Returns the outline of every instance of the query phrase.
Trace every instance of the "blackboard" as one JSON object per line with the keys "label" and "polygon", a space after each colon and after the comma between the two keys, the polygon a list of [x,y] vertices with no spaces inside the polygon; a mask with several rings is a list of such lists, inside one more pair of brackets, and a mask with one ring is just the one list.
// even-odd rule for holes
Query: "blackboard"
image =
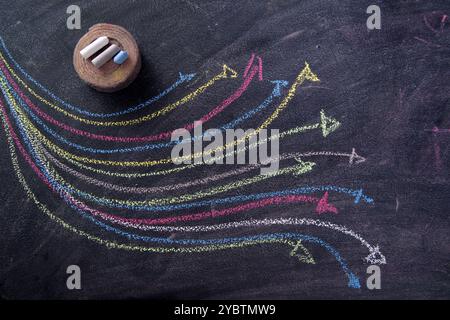
{"label": "blackboard", "polygon": [[[58,106],[62,105],[41,88],[71,104],[93,113],[114,113],[158,95],[179,78],[179,72],[196,75],[154,103],[133,113],[101,121],[139,118],[181,99],[222,72],[224,63],[239,74],[236,78],[221,79],[193,100],[160,117],[133,126],[101,127],[82,123],[46,105],[18,82],[23,93],[37,106],[59,122],[100,135],[143,136],[169,131],[201,118],[242,86],[246,66],[253,53],[253,66],[262,63],[245,92],[204,126],[215,129],[261,104],[272,93],[274,80],[289,81],[277,99],[241,124],[242,128],[256,128],[275,111],[306,62],[321,82],[305,81],[270,126],[283,131],[329,119],[328,125],[339,123],[325,138],[320,126],[280,139],[280,153],[315,153],[301,159],[315,163],[312,170],[301,175],[285,174],[186,203],[211,199],[206,205],[159,212],[146,212],[107,207],[83,198],[88,205],[128,218],[159,218],[222,210],[251,202],[218,203],[213,200],[307,187],[310,202],[276,203],[232,214],[195,221],[179,221],[172,226],[211,226],[239,221],[270,219],[312,219],[323,224],[345,226],[345,230],[310,224],[284,224],[220,229],[207,232],[163,232],[140,230],[105,222],[127,232],[173,240],[207,240],[275,234],[302,234],[303,238],[278,238],[286,241],[198,253],[158,253],[129,251],[87,239],[86,234],[106,241],[133,246],[159,246],[108,231],[81,215],[59,195],[49,190],[15,148],[20,170],[36,198],[57,218],[67,222],[64,226],[52,219],[27,194],[15,172],[5,128],[1,135],[0,296],[5,299],[106,299],[110,298],[197,299],[389,299],[450,298],[449,221],[450,93],[450,4],[440,1],[327,1],[323,0],[235,1],[55,1],[18,1],[3,3],[0,11],[1,53],[13,71],[37,94]],[[77,77],[72,65],[73,47],[90,26],[102,22],[123,26],[135,36],[142,54],[142,71],[129,88],[110,94],[100,93],[88,87]],[[243,166],[205,165],[165,175],[140,178],[109,177],[76,166],[56,156],[66,166],[111,184],[138,187],[174,185],[227,173]],[[53,165],[69,184],[97,197],[130,200],[177,197],[259,175],[255,170],[201,185],[161,192],[123,193],[78,178]],[[114,154],[88,154],[58,141],[35,124],[50,141],[76,155],[112,161],[143,161],[168,157],[170,149]],[[54,132],[77,144],[93,148],[123,148],[142,144],[92,140],[66,131],[49,123]],[[377,246],[387,261],[380,264],[381,289],[367,289],[369,247],[376,251]],[[81,8],[81,30],[68,30],[66,8],[73,3]],[[366,8],[373,3],[381,8],[381,29],[368,30]],[[80,266],[82,290],[68,290],[66,283],[69,265]],[[96,168],[113,171],[150,173],[156,168],[114,168],[92,164]],[[1,98],[18,139],[22,139],[4,94]],[[331,204],[337,211],[316,212],[318,200],[326,207]],[[280,161],[280,168],[295,165],[295,159]],[[324,151],[345,154],[332,156]],[[168,164],[157,169],[176,167]],[[85,233],[77,234],[70,226]]]}

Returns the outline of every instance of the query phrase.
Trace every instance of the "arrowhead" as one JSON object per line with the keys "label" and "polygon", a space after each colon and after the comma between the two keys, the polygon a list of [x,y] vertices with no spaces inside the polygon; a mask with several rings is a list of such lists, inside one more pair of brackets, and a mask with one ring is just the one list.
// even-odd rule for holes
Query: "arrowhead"
{"label": "arrowhead", "polygon": [[337,208],[332,205],[328,203],[328,192],[325,192],[325,193],[319,201],[316,207],[316,213],[319,214],[330,212],[337,214],[338,212]]}
{"label": "arrowhead", "polygon": [[184,82],[187,81],[188,81],[192,80],[195,76],[196,75],[195,73],[189,74],[184,74],[180,72],[179,73],[179,79]]}
{"label": "arrowhead", "polygon": [[[354,203],[357,204],[358,204],[363,196],[364,196],[363,189],[360,189],[353,192],[354,197],[355,195]],[[367,200],[366,201],[367,203]]]}
{"label": "arrowhead", "polygon": [[326,116],[324,110],[321,110],[320,115],[320,126],[322,130],[323,137],[327,137],[328,135],[334,131],[341,125],[339,121],[333,118]]}
{"label": "arrowhead", "polygon": [[361,156],[356,153],[355,148],[352,148],[352,152],[349,158],[349,165],[358,164],[366,161],[366,158],[365,158]]}
{"label": "arrowhead", "polygon": [[300,78],[304,78],[310,81],[315,82],[320,82],[320,80],[317,75],[312,72],[308,63],[305,60],[305,66],[303,70],[301,72],[299,76]]}
{"label": "arrowhead", "polygon": [[312,170],[315,163],[313,162],[305,162],[303,161],[299,158],[295,158],[295,159],[298,163],[294,168],[294,175],[299,175],[303,174]]}
{"label": "arrowhead", "polygon": [[238,74],[237,72],[226,65],[224,63],[223,68],[223,73],[221,75],[225,78],[235,78],[239,75]]}
{"label": "arrowhead", "polygon": [[278,97],[281,96],[281,89],[288,86],[289,82],[285,80],[275,80],[270,82],[276,85],[275,86],[272,92],[272,94],[274,97]]}
{"label": "arrowhead", "polygon": [[365,258],[366,262],[372,264],[378,264],[376,265],[386,264],[386,260],[385,256],[381,254],[380,250],[378,245],[374,247],[369,249],[370,251],[369,255],[366,257]]}
{"label": "arrowhead", "polygon": [[298,258],[299,261],[304,263],[311,264],[315,264],[315,261],[313,257],[310,253],[302,244],[300,240],[295,244],[295,245],[290,253],[290,256],[294,257],[294,256]]}

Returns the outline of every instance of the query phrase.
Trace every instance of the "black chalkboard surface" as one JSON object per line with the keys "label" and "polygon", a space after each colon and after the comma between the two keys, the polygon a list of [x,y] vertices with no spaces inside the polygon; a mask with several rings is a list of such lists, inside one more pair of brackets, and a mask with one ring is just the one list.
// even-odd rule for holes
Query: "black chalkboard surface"
{"label": "black chalkboard surface", "polygon": [[[0,11],[2,112],[3,129],[1,135],[0,296],[4,299],[93,299],[97,298],[270,299],[389,299],[450,298],[449,166],[450,156],[450,3],[442,1],[363,1],[359,0],[199,1],[24,1],[2,2]],[[218,128],[231,123],[242,129],[267,127],[280,130],[280,169],[269,178],[247,165],[198,165],[180,170],[178,165],[152,162],[170,157],[171,148],[158,146],[171,140],[165,133],[203,119],[203,129]],[[73,47],[90,26],[102,22],[123,26],[135,36],[142,55],[142,70],[133,84],[115,94],[98,93],[77,77],[72,65]],[[81,29],[68,30],[66,9],[73,3],[81,8]],[[381,11],[381,29],[370,30],[366,24],[368,6],[377,4]],[[81,289],[68,290],[67,283],[71,264],[81,269]],[[367,271],[372,264],[379,267],[381,289],[369,289],[374,280]],[[140,140],[107,137],[148,137]]]}

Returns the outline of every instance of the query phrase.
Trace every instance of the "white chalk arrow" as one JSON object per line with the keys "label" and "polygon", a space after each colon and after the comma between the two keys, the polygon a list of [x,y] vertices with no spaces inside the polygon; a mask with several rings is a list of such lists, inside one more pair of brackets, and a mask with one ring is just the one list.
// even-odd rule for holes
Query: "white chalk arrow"
{"label": "white chalk arrow", "polygon": [[382,254],[378,245],[372,245],[360,235],[345,226],[336,224],[330,222],[317,219],[303,218],[278,218],[276,219],[263,219],[259,220],[255,219],[226,223],[211,225],[185,226],[150,226],[152,225],[139,226],[138,229],[149,230],[161,232],[208,232],[229,229],[234,229],[244,227],[255,227],[279,225],[303,225],[319,227],[333,230],[349,236],[357,240],[365,247],[369,250],[369,254],[364,259],[365,262],[372,264],[386,264],[386,257]]}

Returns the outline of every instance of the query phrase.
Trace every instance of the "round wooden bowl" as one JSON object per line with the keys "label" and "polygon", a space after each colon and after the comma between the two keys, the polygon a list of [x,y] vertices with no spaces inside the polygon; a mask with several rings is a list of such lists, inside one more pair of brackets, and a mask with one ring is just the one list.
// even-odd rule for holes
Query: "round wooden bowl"
{"label": "round wooden bowl", "polygon": [[[141,67],[141,59],[139,49],[136,42],[131,34],[122,27],[115,25],[103,23],[99,23],[91,27],[87,33],[79,40],[74,50],[73,57],[73,61],[74,67],[80,78],[90,86],[101,92],[114,92],[123,89],[136,79]],[[110,44],[117,44],[121,50],[127,51],[128,55],[128,59],[121,65],[115,64],[112,59],[99,68],[96,68],[91,61]],[[82,49],[101,36],[107,36],[110,41],[108,45],[97,53],[88,59],[83,59],[80,53]]]}

